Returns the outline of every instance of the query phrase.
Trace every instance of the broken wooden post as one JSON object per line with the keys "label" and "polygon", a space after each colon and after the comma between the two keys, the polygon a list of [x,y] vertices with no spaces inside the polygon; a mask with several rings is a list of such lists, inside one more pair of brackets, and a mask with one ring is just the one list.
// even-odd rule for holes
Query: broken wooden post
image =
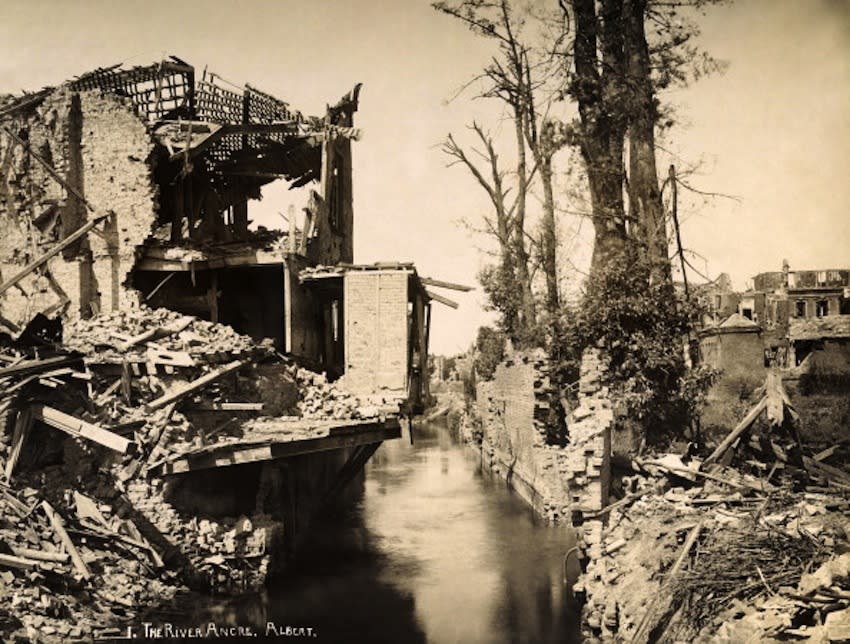
{"label": "broken wooden post", "polygon": [[61,516],[57,514],[51,505],[46,500],[42,502],[42,506],[55,532],[70,556],[73,563],[78,572],[86,579],[91,578],[91,573],[72,541],[64,526],[64,522]]}
{"label": "broken wooden post", "polygon": [[164,407],[202,388],[208,384],[242,367],[247,361],[232,361],[223,367],[205,375],[179,388],[173,392],[162,396],[151,402],[147,405],[149,409],[154,410]]}
{"label": "broken wooden post", "polygon": [[6,481],[10,481],[15,467],[20,456],[24,442],[25,442],[31,428],[33,419],[30,409],[26,408],[18,412],[15,424],[11,450],[7,460],[4,474]]}
{"label": "broken wooden post", "polygon": [[718,446],[702,463],[702,468],[718,460],[731,446],[752,424],[761,412],[766,408],[768,401],[767,396],[764,396]]}
{"label": "broken wooden post", "polygon": [[76,437],[81,437],[98,443],[122,454],[126,453],[131,443],[128,439],[113,433],[98,426],[45,405],[38,404],[31,407],[33,418]]}
{"label": "broken wooden post", "polygon": [[0,295],[15,285],[50,259],[58,254],[81,238],[103,220],[114,214],[110,211],[98,215],[94,217],[88,222],[63,240],[51,249],[41,255],[8,280],[0,285]]}

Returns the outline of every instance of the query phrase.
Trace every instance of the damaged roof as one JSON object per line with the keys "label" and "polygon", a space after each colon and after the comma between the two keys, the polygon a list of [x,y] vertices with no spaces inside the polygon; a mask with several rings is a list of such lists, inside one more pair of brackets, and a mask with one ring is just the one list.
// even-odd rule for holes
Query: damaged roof
{"label": "damaged roof", "polygon": [[[358,140],[361,132],[352,126],[352,115],[357,110],[360,85],[344,96],[321,117],[304,115],[284,101],[247,84],[239,88],[206,70],[196,79],[195,67],[174,56],[166,60],[144,66],[125,67],[120,64],[87,72],[60,85],[73,91],[99,90],[127,98],[141,119],[146,122],[155,140],[168,151],[168,160],[176,165],[187,164],[199,157],[220,185],[244,180],[260,185],[283,176],[296,188],[320,177],[321,170],[320,142],[328,135]],[[0,120],[19,116],[41,104],[58,87],[49,87],[36,92],[10,98],[0,109]]]}
{"label": "damaged roof", "polygon": [[789,326],[789,337],[792,341],[815,340],[834,338],[850,338],[850,315],[834,315],[817,318],[799,319],[791,319]]}

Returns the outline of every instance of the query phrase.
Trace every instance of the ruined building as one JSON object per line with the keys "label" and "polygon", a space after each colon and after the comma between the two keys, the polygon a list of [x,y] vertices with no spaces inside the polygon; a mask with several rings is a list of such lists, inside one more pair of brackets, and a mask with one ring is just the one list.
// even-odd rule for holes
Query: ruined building
{"label": "ruined building", "polygon": [[[359,85],[315,118],[251,86],[237,89],[206,70],[199,79],[189,64],[173,58],[149,66],[99,69],[56,87],[16,97],[0,97],[0,404],[1,566],[17,571],[0,585],[0,599],[15,607],[16,621],[0,622],[0,639],[10,640],[25,631],[29,637],[96,639],[141,607],[155,605],[188,586],[236,591],[257,587],[289,563],[317,514],[346,502],[364,465],[384,440],[400,437],[402,416],[421,409],[428,395],[427,365],[431,301],[458,306],[425,287],[468,288],[420,277],[412,263],[353,264],[352,144]],[[251,202],[261,198],[263,186],[282,178],[303,199],[302,213],[289,212],[286,230],[270,230],[251,223]],[[65,585],[53,589],[77,626],[46,608],[28,572],[47,565]],[[97,586],[100,605],[74,589]],[[126,565],[126,547],[143,565],[132,569]]]}
{"label": "ruined building", "polygon": [[[0,321],[13,333],[37,312],[72,319],[147,304],[226,324],[256,340],[271,338],[276,348],[335,378],[344,375],[356,393],[393,390],[420,407],[426,391],[427,327],[431,299],[412,265],[354,266],[351,143],[360,135],[353,122],[358,103],[359,85],[319,117],[305,116],[283,101],[248,85],[239,91],[206,70],[199,79],[193,67],[175,57],[149,66],[99,69],[56,87],[0,103],[0,224],[5,233],[0,241]],[[281,178],[308,195],[302,218],[291,216],[286,232],[250,228],[249,203],[261,197],[262,186]],[[60,244],[61,252],[43,256]],[[335,267],[323,273],[314,267]]]}

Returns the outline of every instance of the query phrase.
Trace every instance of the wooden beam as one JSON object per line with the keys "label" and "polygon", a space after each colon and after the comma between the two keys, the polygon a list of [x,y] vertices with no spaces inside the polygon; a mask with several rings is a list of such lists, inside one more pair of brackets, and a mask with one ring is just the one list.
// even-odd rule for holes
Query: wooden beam
{"label": "wooden beam", "polygon": [[247,361],[232,361],[223,367],[207,374],[179,388],[175,391],[165,395],[151,402],[147,405],[149,409],[154,410],[164,407],[202,388],[227,374],[235,371],[247,363]]}
{"label": "wooden beam", "polygon": [[52,165],[39,155],[32,150],[30,145],[22,139],[6,126],[2,126],[2,130],[24,148],[25,151],[39,162],[50,176],[67,190],[71,194],[81,201],[89,211],[95,212],[95,209],[89,201],[73,186],[54,169]]}
{"label": "wooden beam", "polygon": [[440,303],[455,309],[459,307],[458,303],[442,296],[434,293],[426,288],[426,293],[429,298]]}
{"label": "wooden beam", "polygon": [[332,436],[326,436],[281,442],[270,441],[262,444],[252,443],[247,444],[231,443],[216,447],[212,450],[186,455],[150,468],[160,474],[169,475],[204,469],[233,466],[248,463],[281,459],[300,455],[355,447],[401,437],[401,429],[397,420],[358,425],[345,433],[337,433]]}
{"label": "wooden beam", "polygon": [[0,296],[2,294],[45,263],[81,238],[103,220],[110,216],[112,212],[107,212],[96,216],[80,228],[78,229],[54,247],[37,258],[8,280],[0,285]]}
{"label": "wooden beam", "polygon": [[196,404],[185,408],[191,411],[262,411],[265,405],[261,402],[213,402],[211,403],[206,403]]}
{"label": "wooden beam", "polygon": [[59,563],[64,563],[68,561],[69,557],[68,553],[54,552],[50,552],[11,545],[12,552],[17,556],[39,561],[45,561]]}
{"label": "wooden beam", "polygon": [[465,292],[469,292],[475,290],[473,287],[454,283],[447,282],[426,277],[419,277],[421,283],[430,286],[455,290]]}
{"label": "wooden beam", "polygon": [[86,579],[91,578],[91,573],[66,531],[62,517],[58,515],[51,505],[45,500],[41,504],[56,534],[64,546],[78,572]]}
{"label": "wooden beam", "polygon": [[24,408],[18,412],[14,429],[11,450],[7,459],[4,473],[6,481],[10,481],[24,444],[29,434],[32,425],[33,417],[29,408]]}
{"label": "wooden beam", "polygon": [[73,436],[82,437],[100,444],[122,454],[126,453],[131,443],[128,439],[113,433],[93,424],[45,405],[37,404],[31,406],[32,415],[33,419],[42,421],[50,426],[65,432]]}
{"label": "wooden beam", "polygon": [[38,566],[38,562],[34,560],[12,555],[0,554],[0,566],[25,570],[33,569]]}
{"label": "wooden beam", "polygon": [[729,448],[752,424],[761,412],[766,408],[768,401],[767,396],[764,396],[750,411],[738,425],[734,428],[714,451],[702,462],[701,469],[718,460]]}

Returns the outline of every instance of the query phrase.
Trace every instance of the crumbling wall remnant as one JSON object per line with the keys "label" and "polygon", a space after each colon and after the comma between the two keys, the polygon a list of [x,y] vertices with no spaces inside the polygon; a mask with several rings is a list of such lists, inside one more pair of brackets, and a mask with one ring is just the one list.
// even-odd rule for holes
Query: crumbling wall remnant
{"label": "crumbling wall remnant", "polygon": [[572,412],[569,424],[570,444],[567,450],[566,475],[574,509],[584,511],[598,511],[607,505],[611,474],[611,436],[615,418],[607,387],[603,385],[603,376],[607,365],[599,349],[586,349],[582,357],[579,385],[579,406]]}
{"label": "crumbling wall remnant", "polygon": [[[72,318],[137,302],[135,292],[125,286],[137,250],[149,235],[156,216],[156,192],[149,165],[154,141],[126,98],[98,91],[76,92],[62,86],[45,97],[42,103],[6,118],[2,124],[8,131],[0,134],[0,226],[5,233],[0,238],[0,282],[10,278],[98,214],[113,210],[103,229],[91,232],[2,294],[2,315],[13,324],[21,327],[38,311],[50,315],[62,311]],[[81,194],[97,211],[93,212],[71,190]],[[47,166],[63,179],[70,191],[52,176]]]}

